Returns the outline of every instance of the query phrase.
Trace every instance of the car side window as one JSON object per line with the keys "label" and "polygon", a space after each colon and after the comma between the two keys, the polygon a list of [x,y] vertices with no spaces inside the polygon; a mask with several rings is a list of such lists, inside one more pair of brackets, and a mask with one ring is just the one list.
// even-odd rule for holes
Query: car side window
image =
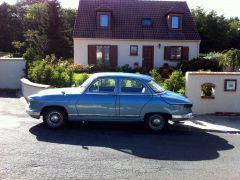
{"label": "car side window", "polygon": [[145,87],[140,81],[136,80],[128,79],[124,79],[123,81],[122,79],[121,86],[121,93],[136,94],[144,94],[146,93],[146,89]]}
{"label": "car side window", "polygon": [[102,79],[98,79],[95,83],[90,86],[89,91],[89,92],[94,93],[114,93],[115,91],[116,83],[114,79],[108,78],[100,78]]}

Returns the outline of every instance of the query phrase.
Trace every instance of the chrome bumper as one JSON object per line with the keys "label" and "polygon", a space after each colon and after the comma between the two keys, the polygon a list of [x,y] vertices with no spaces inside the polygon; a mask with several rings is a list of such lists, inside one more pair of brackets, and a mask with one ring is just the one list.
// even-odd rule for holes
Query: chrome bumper
{"label": "chrome bumper", "polygon": [[172,121],[181,121],[193,118],[193,114],[191,113],[187,113],[189,114],[179,115],[172,115]]}
{"label": "chrome bumper", "polygon": [[26,111],[28,115],[34,118],[39,119],[40,117],[40,112],[32,111],[34,110],[29,109],[29,107],[26,107]]}

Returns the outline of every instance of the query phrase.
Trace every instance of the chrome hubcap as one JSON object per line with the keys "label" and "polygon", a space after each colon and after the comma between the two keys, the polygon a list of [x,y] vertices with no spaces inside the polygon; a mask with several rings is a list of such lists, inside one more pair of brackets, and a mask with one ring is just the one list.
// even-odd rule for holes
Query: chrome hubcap
{"label": "chrome hubcap", "polygon": [[58,112],[51,112],[48,116],[48,121],[50,125],[55,126],[61,123],[63,119],[62,115]]}
{"label": "chrome hubcap", "polygon": [[155,119],[152,121],[154,126],[159,126],[161,124],[161,120],[159,119]]}
{"label": "chrome hubcap", "polygon": [[52,122],[57,123],[59,121],[59,117],[56,115],[52,115],[50,119],[51,119]]}

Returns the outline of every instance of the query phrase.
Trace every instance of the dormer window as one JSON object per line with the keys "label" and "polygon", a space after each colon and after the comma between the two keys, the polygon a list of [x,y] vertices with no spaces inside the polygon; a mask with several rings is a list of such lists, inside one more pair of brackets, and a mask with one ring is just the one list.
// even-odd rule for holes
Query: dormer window
{"label": "dormer window", "polygon": [[171,28],[174,29],[180,29],[180,17],[178,16],[172,16],[171,19]]}
{"label": "dormer window", "polygon": [[153,25],[153,20],[150,18],[143,18],[142,21],[142,26],[145,27],[152,27]]}
{"label": "dormer window", "polygon": [[101,14],[100,17],[100,27],[104,27],[102,28],[106,27],[105,28],[109,26],[109,16],[107,15]]}
{"label": "dormer window", "polygon": [[167,19],[168,25],[170,30],[182,30],[182,15],[180,14],[169,14]]}
{"label": "dormer window", "polygon": [[97,12],[97,25],[99,29],[110,29],[111,27],[111,12]]}

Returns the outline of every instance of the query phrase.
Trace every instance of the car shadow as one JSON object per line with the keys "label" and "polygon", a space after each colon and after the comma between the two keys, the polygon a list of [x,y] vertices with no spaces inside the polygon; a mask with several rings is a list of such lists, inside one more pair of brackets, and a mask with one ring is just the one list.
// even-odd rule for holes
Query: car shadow
{"label": "car shadow", "polygon": [[90,122],[88,123],[71,123],[66,127],[64,129],[54,130],[48,128],[42,123],[32,127],[29,131],[34,135],[38,141],[53,143],[74,145],[81,146],[86,150],[91,150],[91,147],[104,147],[109,148],[142,158],[161,160],[188,161],[198,161],[215,159],[219,157],[218,151],[230,150],[234,148],[234,146],[229,144],[226,140],[216,135],[204,132],[197,132],[183,131],[176,129],[171,125],[168,131],[158,134],[147,131],[142,124],[136,123],[108,123]]}

